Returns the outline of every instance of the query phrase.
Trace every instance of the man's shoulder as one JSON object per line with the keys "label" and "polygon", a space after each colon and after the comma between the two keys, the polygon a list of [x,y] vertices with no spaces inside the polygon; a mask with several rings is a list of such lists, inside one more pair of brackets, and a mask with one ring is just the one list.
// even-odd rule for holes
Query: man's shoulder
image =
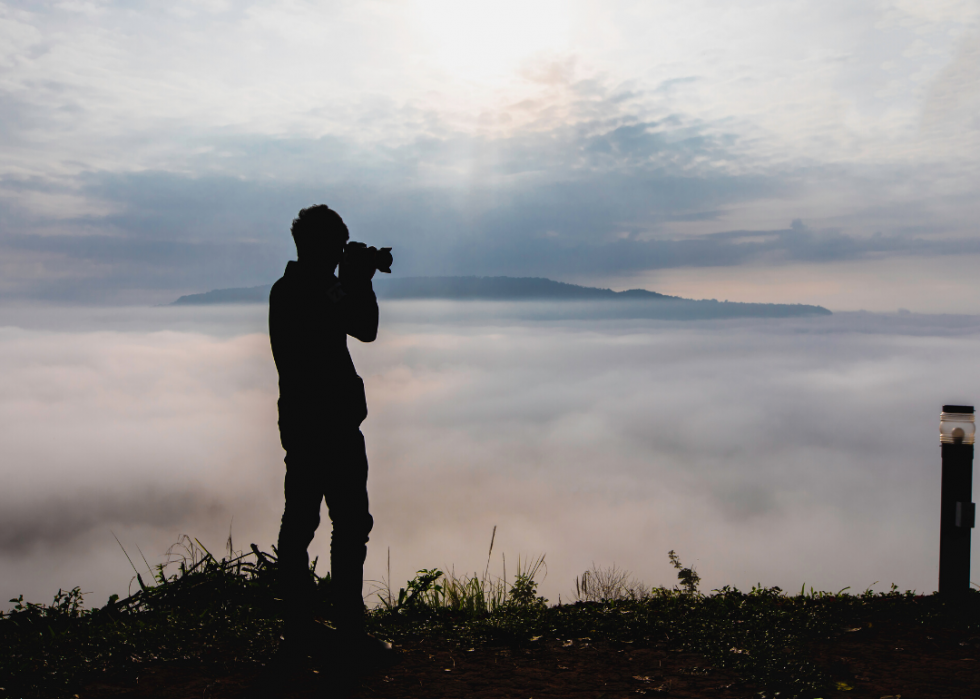
{"label": "man's shoulder", "polygon": [[276,281],[272,286],[270,293],[270,302],[275,298],[279,298],[289,295],[298,291],[299,281],[295,261],[288,262],[283,276]]}
{"label": "man's shoulder", "polygon": [[291,285],[290,281],[285,276],[280,278],[275,282],[273,284],[270,291],[270,297],[283,294],[282,293],[288,290]]}

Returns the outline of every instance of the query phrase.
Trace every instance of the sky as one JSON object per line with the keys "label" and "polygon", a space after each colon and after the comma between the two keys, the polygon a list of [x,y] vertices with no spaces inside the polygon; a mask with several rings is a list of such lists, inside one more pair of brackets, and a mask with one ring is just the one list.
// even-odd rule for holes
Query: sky
{"label": "sky", "polygon": [[980,4],[955,0],[862,2],[450,2],[108,2],[0,2],[0,429],[0,593],[44,601],[60,587],[82,586],[96,605],[125,588],[132,572],[114,537],[155,564],[182,533],[219,549],[231,528],[237,546],[273,543],[281,508],[282,453],[275,428],[276,379],[262,307],[160,309],[182,294],[272,283],[295,253],[287,229],[300,207],[325,202],[342,214],[356,240],[393,247],[395,275],[531,275],[613,289],[643,288],[692,298],[824,305],[833,317],[763,322],[563,321],[532,305],[385,304],[378,342],[351,348],[366,385],[372,414],[366,424],[376,520],[367,575],[385,576],[389,548],[396,585],[424,566],[482,570],[493,525],[510,572],[517,555],[548,556],[547,597],[568,596],[575,576],[592,564],[625,566],[648,584],[673,584],[667,550],[698,566],[706,586],[763,584],[934,589],[938,530],[936,424],[942,403],[975,403],[980,199]]}
{"label": "sky", "polygon": [[395,247],[395,274],[541,276],[617,289],[637,287],[704,298],[817,303],[836,309],[969,313],[976,298],[971,271],[980,258],[976,185],[980,177],[980,6],[971,0],[851,2],[518,2],[101,2],[0,2],[0,300],[115,305],[166,302],[184,293],[271,283],[292,253],[287,225],[300,207],[324,201],[342,213],[356,239]]}

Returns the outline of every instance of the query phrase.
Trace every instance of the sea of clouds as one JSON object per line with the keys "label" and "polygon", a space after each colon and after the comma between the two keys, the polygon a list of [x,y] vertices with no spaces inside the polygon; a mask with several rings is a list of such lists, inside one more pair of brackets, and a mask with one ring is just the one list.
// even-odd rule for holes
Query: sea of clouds
{"label": "sea of clouds", "polygon": [[[619,566],[652,586],[677,583],[666,554],[672,548],[701,574],[705,591],[722,585],[830,589],[935,589],[937,576],[939,480],[938,413],[944,403],[973,403],[980,394],[975,358],[980,352],[980,316],[846,313],[823,318],[697,322],[557,319],[546,304],[396,301],[383,304],[380,338],[368,346],[351,339],[351,352],[367,387],[370,415],[363,426],[371,465],[369,489],[375,522],[365,577],[402,586],[420,567],[483,573],[493,526],[497,527],[490,574],[512,576],[519,558],[546,554],[547,572],[540,591],[553,601],[573,598],[575,577],[591,566]],[[126,594],[134,573],[115,536],[140,570],[161,562],[168,547],[186,533],[219,552],[231,532],[235,549],[275,544],[282,504],[283,457],[276,426],[277,377],[268,341],[265,306],[109,309],[0,308],[0,363],[5,376],[0,402],[0,596],[47,602],[58,588],[82,587],[92,605],[102,605],[110,593]],[[329,560],[327,517],[311,551]]]}

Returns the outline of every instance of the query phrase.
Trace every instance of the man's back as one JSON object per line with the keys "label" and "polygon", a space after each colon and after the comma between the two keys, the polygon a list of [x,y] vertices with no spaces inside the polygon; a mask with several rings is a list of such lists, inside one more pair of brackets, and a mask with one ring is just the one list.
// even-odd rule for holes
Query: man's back
{"label": "man's back", "polygon": [[280,422],[303,421],[315,415],[341,414],[359,422],[366,416],[363,388],[348,351],[347,334],[367,342],[374,340],[377,334],[378,308],[370,280],[343,284],[332,273],[323,273],[294,261],[288,263],[284,276],[274,284],[270,296],[269,327],[273,353],[280,379]]}

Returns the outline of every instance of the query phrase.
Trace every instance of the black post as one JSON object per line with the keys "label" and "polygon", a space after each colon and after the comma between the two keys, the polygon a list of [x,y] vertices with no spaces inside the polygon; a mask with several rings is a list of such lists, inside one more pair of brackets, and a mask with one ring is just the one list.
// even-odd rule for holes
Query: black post
{"label": "black post", "polygon": [[[965,436],[963,428],[954,428],[947,434],[941,429],[942,478],[941,487],[940,554],[939,569],[939,594],[947,596],[958,596],[969,592],[970,585],[971,529],[974,525],[975,506],[972,500],[972,475],[974,450],[972,428]],[[945,405],[943,409],[944,422],[949,414],[969,415],[972,424],[974,406]]]}

